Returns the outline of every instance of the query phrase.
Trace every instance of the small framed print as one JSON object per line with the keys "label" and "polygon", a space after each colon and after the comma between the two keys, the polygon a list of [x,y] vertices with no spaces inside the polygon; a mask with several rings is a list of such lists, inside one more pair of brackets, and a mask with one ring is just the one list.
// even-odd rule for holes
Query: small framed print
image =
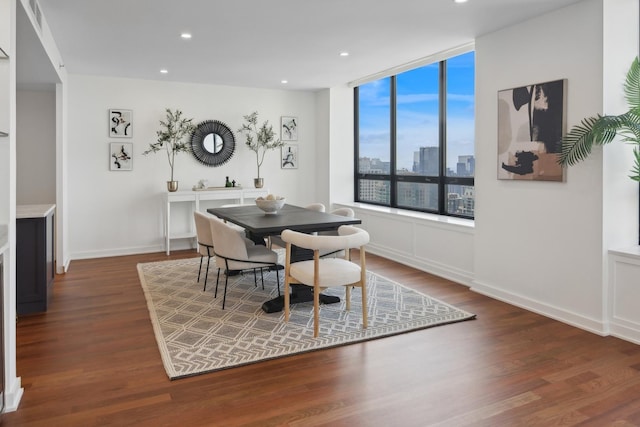
{"label": "small framed print", "polygon": [[281,141],[298,141],[298,118],[290,116],[281,116]]}
{"label": "small framed print", "polygon": [[298,145],[293,145],[288,144],[281,147],[281,169],[298,169]]}
{"label": "small framed print", "polygon": [[113,142],[109,144],[110,148],[110,171],[132,171],[133,143],[127,143]]}
{"label": "small framed print", "polygon": [[109,109],[109,136],[113,138],[131,138],[133,133],[132,110],[118,109]]}

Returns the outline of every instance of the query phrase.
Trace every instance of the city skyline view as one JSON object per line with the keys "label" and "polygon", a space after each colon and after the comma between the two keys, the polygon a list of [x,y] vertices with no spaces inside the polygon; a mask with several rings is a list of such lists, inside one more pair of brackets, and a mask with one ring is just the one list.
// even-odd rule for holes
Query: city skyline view
{"label": "city skyline view", "polygon": [[[474,217],[475,191],[473,178],[475,173],[475,151],[474,146],[475,124],[475,74],[474,51],[438,63],[427,65],[368,83],[358,87],[358,174],[365,174],[358,179],[357,200],[390,206],[457,216]],[[461,177],[455,185],[447,181],[445,177]],[[446,158],[442,159],[441,150],[445,150]],[[382,175],[379,180],[370,175]]]}
{"label": "city skyline view", "polygon": [[[397,136],[397,170],[413,171],[414,153],[425,147],[438,147],[439,143],[439,64],[435,63],[405,72],[397,76]],[[475,90],[474,77],[474,51],[447,60],[447,125],[446,129],[447,145],[447,168],[455,171],[459,156],[474,155],[474,94]],[[360,118],[359,129],[360,157],[377,158],[386,162],[390,161],[390,82],[392,78],[388,77],[359,86],[359,98]]]}

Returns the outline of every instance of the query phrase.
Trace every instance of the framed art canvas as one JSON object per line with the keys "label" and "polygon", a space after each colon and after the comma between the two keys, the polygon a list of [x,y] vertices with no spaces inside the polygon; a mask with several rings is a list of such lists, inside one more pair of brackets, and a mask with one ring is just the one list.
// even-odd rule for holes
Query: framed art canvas
{"label": "framed art canvas", "polygon": [[133,143],[127,143],[113,142],[109,144],[110,148],[110,171],[132,171]]}
{"label": "framed art canvas", "polygon": [[281,147],[281,169],[298,169],[298,145],[293,145],[288,144]]}
{"label": "framed art canvas", "polygon": [[298,118],[289,116],[281,116],[281,141],[298,141]]}
{"label": "framed art canvas", "polygon": [[109,109],[109,136],[113,138],[131,138],[133,133],[132,110],[118,109]]}
{"label": "framed art canvas", "polygon": [[564,168],[558,164],[562,138],[565,128],[566,110],[566,79],[518,87],[498,92],[498,179],[511,180],[564,181]]}

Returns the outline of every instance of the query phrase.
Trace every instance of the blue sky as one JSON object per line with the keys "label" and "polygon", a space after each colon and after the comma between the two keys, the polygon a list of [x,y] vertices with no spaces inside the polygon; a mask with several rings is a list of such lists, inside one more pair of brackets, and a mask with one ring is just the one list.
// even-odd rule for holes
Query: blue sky
{"label": "blue sky", "polygon": [[[438,64],[432,64],[397,75],[397,117],[398,167],[411,170],[413,162],[413,152],[418,151],[421,146],[438,146]],[[474,154],[474,52],[448,59],[447,69],[448,91],[447,98],[447,166],[454,170],[459,155]],[[375,157],[389,161],[389,145],[390,77],[360,86],[360,157]]]}

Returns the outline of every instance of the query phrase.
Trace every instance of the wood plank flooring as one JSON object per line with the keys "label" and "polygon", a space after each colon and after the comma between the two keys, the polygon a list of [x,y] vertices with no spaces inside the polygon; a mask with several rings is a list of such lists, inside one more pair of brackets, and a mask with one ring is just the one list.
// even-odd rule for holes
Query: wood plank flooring
{"label": "wood plank flooring", "polygon": [[53,296],[48,313],[20,317],[17,327],[17,367],[25,392],[18,411],[2,415],[2,426],[401,426],[640,426],[640,346],[610,337],[603,338],[472,292],[465,287],[373,255],[367,256],[368,269],[476,314],[478,319],[343,347],[294,356],[170,382],[163,369],[136,269],[137,263],[197,256],[194,251],[179,251],[168,257],[162,253],[77,261],[72,261],[69,272],[56,278]]}

